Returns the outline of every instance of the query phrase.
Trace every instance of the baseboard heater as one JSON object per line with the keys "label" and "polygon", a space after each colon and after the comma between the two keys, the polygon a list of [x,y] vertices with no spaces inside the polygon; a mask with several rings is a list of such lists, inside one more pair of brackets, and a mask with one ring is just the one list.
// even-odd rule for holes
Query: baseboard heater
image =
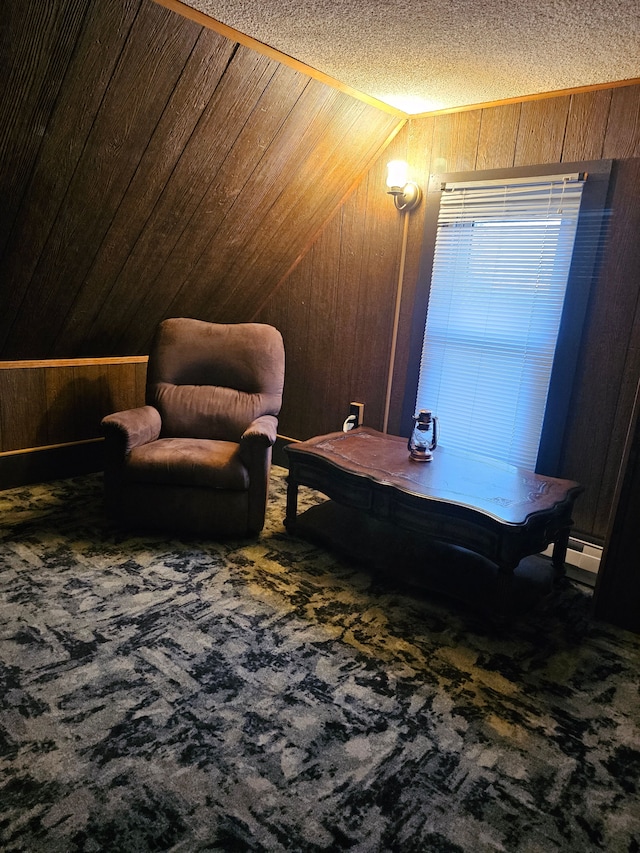
{"label": "baseboard heater", "polygon": [[[599,568],[603,550],[604,549],[600,546],[580,540],[576,538],[570,537],[566,557],[567,564],[597,575]],[[551,556],[552,552],[553,546],[549,546],[543,553],[546,556]]]}

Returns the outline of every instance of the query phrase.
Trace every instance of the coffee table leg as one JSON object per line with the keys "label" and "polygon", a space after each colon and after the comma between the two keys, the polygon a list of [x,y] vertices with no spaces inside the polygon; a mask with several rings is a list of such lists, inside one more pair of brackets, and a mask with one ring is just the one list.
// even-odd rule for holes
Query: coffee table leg
{"label": "coffee table leg", "polygon": [[552,555],[552,564],[554,571],[554,582],[559,581],[565,577],[566,570],[565,563],[568,546],[569,537],[571,528],[568,527],[559,533],[554,541]]}
{"label": "coffee table leg", "polygon": [[512,593],[514,581],[514,574],[518,564],[513,565],[498,565],[498,571],[496,581],[497,613],[498,618],[505,619],[510,615],[512,607]]}
{"label": "coffee table leg", "polygon": [[298,484],[297,482],[290,473],[287,479],[287,492],[286,513],[284,521],[285,528],[291,533],[296,526],[298,490]]}

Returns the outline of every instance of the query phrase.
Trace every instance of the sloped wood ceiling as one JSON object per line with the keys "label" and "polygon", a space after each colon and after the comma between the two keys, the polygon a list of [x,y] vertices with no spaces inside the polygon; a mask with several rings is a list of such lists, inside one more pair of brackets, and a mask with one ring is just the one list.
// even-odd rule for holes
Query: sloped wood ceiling
{"label": "sloped wood ceiling", "polygon": [[4,91],[0,98],[0,149],[2,206],[0,212],[0,360],[146,353],[156,324],[165,316],[185,315],[232,323],[251,319],[400,126],[403,121],[210,31],[148,0],[9,0],[2,9],[6,24],[2,56]]}

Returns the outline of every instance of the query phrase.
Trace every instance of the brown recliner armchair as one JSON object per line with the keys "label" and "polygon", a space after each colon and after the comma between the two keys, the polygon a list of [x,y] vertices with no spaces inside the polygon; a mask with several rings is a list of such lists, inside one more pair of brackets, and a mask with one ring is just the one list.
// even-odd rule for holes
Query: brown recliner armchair
{"label": "brown recliner armchair", "polygon": [[216,324],[188,318],[173,318],[161,322],[151,347],[147,371],[146,406],[108,415],[101,421],[105,439],[105,497],[109,512],[121,525],[208,537],[258,535],[264,524],[272,448],[275,441],[284,380],[284,349],[281,335],[274,327],[262,324]]}

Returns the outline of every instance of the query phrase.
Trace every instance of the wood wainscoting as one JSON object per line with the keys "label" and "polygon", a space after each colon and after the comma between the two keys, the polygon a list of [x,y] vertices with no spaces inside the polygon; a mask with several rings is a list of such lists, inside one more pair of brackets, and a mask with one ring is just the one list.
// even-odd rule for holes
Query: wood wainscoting
{"label": "wood wainscoting", "polygon": [[105,414],[143,404],[148,356],[18,361],[0,361],[0,489],[98,470],[102,469],[102,443],[100,423]]}

